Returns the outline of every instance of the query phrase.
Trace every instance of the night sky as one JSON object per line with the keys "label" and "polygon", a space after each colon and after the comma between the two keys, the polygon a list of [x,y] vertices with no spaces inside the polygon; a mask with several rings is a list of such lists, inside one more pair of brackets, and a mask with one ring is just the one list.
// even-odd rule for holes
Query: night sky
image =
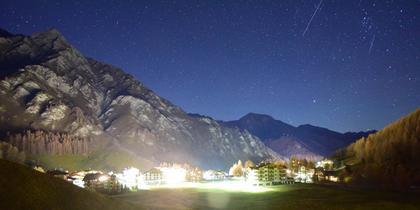
{"label": "night sky", "polygon": [[216,0],[208,1],[64,1],[36,1],[2,0],[0,10],[0,27],[14,33],[32,34],[52,27],[56,28],[77,48],[86,55],[124,69],[160,95],[168,99],[188,112],[204,114],[220,120],[234,120],[249,112],[265,113],[293,125],[308,123],[340,131],[378,129],[419,107],[420,103],[420,1],[414,0],[389,1],[381,0],[373,1],[361,0],[349,1],[341,0],[241,1],[237,0],[227,1]]}

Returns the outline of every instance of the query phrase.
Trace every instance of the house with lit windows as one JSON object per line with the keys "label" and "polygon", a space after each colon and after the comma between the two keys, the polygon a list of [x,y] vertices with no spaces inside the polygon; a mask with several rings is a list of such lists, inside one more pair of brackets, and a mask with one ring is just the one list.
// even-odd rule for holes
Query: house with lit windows
{"label": "house with lit windows", "polygon": [[275,185],[282,184],[293,183],[293,179],[288,178],[286,171],[288,169],[284,166],[277,165],[270,163],[264,163],[253,167],[249,168],[247,172],[246,173],[246,178],[247,182],[255,186],[260,186]]}
{"label": "house with lit windows", "polygon": [[156,184],[163,184],[164,182],[163,172],[158,168],[153,168],[144,173],[144,183],[147,184],[151,185]]}

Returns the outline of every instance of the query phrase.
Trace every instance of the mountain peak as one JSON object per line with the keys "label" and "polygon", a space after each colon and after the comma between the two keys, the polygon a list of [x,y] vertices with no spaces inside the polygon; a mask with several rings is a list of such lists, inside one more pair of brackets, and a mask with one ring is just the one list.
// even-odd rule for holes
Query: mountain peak
{"label": "mountain peak", "polygon": [[247,130],[254,135],[257,136],[264,141],[265,140],[274,139],[296,128],[290,125],[279,120],[274,119],[272,116],[264,114],[252,113],[252,112],[247,114],[238,120],[224,122],[225,125],[232,127],[236,127]]}
{"label": "mountain peak", "polygon": [[2,29],[0,32],[1,37],[9,41],[7,42],[2,42],[2,52],[8,52],[3,57],[0,63],[2,70],[0,73],[0,78],[15,72],[27,66],[38,64],[38,65],[48,60],[52,61],[52,57],[59,58],[59,52],[68,51],[69,58],[76,58],[71,54],[77,54],[82,57],[78,51],[69,44],[62,34],[57,29],[51,28],[48,30],[30,35],[13,34]]}
{"label": "mountain peak", "polygon": [[47,30],[39,32],[34,33],[37,34],[45,34],[58,35],[62,36],[61,32],[57,29],[55,28],[48,28]]}
{"label": "mountain peak", "polygon": [[35,40],[39,42],[51,44],[56,49],[61,48],[70,48],[71,46],[67,41],[60,31],[54,28],[49,28],[48,30],[41,32],[33,34],[31,37]]}
{"label": "mountain peak", "polygon": [[265,114],[255,113],[251,112],[247,114],[240,118],[239,120],[275,120],[272,116]]}
{"label": "mountain peak", "polygon": [[298,126],[297,128],[307,129],[322,130],[330,130],[328,129],[323,127],[317,126],[310,124],[306,123],[308,124],[303,124]]}
{"label": "mountain peak", "polygon": [[[297,127],[290,125],[265,114],[251,113],[247,114],[238,120],[225,122],[223,123],[229,126],[247,130],[252,134],[260,138],[267,145],[283,156],[289,156],[291,151],[299,153],[296,155],[309,155],[314,157],[314,154],[323,156],[329,154],[338,148],[349,144],[360,138],[369,135],[363,132],[354,134],[352,133],[344,134],[330,130],[326,128],[316,126],[309,124],[304,124]],[[297,150],[297,146],[305,149],[301,149]]]}

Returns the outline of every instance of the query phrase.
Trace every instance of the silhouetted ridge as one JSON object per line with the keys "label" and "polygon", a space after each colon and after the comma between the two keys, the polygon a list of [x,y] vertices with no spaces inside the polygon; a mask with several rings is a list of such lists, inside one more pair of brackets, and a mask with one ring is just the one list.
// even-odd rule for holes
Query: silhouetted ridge
{"label": "silhouetted ridge", "polygon": [[301,125],[296,127],[275,119],[269,115],[254,113],[249,113],[238,120],[225,122],[224,124],[231,127],[236,127],[247,130],[254,135],[258,136],[263,142],[275,151],[280,154],[287,157],[292,155],[296,155],[301,157],[316,158],[330,154],[338,148],[345,146],[353,142],[359,138],[368,135],[369,133],[362,132],[358,133],[348,133],[344,134],[308,124]]}

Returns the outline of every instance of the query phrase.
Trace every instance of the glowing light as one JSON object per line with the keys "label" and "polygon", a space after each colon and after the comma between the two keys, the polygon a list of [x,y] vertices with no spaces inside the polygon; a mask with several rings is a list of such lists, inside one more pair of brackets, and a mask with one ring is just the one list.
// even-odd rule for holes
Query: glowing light
{"label": "glowing light", "polygon": [[99,177],[98,180],[98,181],[103,182],[108,180],[109,178],[109,176],[105,175],[103,175]]}
{"label": "glowing light", "polygon": [[332,165],[333,163],[333,161],[332,160],[324,159],[326,160],[318,161],[316,164],[317,169],[319,167],[324,168],[328,165]]}
{"label": "glowing light", "polygon": [[203,179],[207,180],[211,180],[213,176],[213,174],[209,169],[207,172],[206,170],[203,174]]}
{"label": "glowing light", "polygon": [[250,170],[247,176],[247,182],[251,184],[258,184],[258,180],[259,180],[257,171],[255,170]]}
{"label": "glowing light", "polygon": [[206,180],[212,181],[217,180],[223,180],[225,178],[226,174],[224,172],[220,171],[210,170],[208,170],[203,173],[203,179]]}
{"label": "glowing light", "polygon": [[76,179],[75,181],[74,179],[72,183],[77,186],[83,188],[84,188],[84,181],[82,180]]}
{"label": "glowing light", "polygon": [[140,188],[141,183],[143,183],[141,178],[139,169],[132,167],[131,167],[123,170],[122,174],[117,174],[116,176],[119,182],[121,183],[132,190],[136,190],[136,189]]}
{"label": "glowing light", "polygon": [[132,167],[130,168],[124,169],[123,172],[123,176],[127,179],[135,179],[140,173],[139,169]]}
{"label": "glowing light", "polygon": [[338,182],[338,177],[333,176],[329,176],[329,181],[336,182]]}
{"label": "glowing light", "polygon": [[314,174],[314,170],[312,169],[305,171],[299,171],[298,174],[297,172],[295,176],[295,180],[296,182],[309,183],[313,183],[312,178]]}
{"label": "glowing light", "polygon": [[186,178],[186,170],[182,168],[174,167],[163,167],[159,169],[162,171],[164,179],[167,184],[174,184],[184,182]]}

